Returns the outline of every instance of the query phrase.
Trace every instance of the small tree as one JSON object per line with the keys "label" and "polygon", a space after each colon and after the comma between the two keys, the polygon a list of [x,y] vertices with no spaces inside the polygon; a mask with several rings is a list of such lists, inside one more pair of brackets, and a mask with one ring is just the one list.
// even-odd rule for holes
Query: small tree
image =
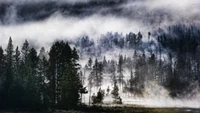
{"label": "small tree", "polygon": [[106,92],[107,90],[107,94],[106,95],[108,96],[110,92],[110,89],[108,85]]}
{"label": "small tree", "polygon": [[92,68],[92,66],[93,62],[91,58],[89,58],[88,63],[88,68]]}
{"label": "small tree", "polygon": [[122,104],[122,100],[120,96],[119,95],[119,89],[117,85],[117,82],[115,81],[113,89],[111,93],[114,99],[113,103],[118,104]]}
{"label": "small tree", "polygon": [[105,94],[103,90],[99,89],[98,93],[97,91],[97,96],[94,94],[93,93],[92,100],[92,104],[102,104],[103,103],[104,95]]}

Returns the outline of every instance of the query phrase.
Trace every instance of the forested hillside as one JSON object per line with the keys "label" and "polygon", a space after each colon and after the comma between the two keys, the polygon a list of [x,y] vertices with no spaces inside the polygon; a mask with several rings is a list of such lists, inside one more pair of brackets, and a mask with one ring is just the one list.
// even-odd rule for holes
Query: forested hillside
{"label": "forested hillside", "polygon": [[[160,29],[152,33],[148,32],[148,41],[143,41],[143,35],[139,32],[136,34],[131,32],[125,35],[111,32],[101,36],[97,41],[92,40],[88,37],[83,37],[76,41],[71,42],[58,41],[53,44],[48,52],[43,46],[38,52],[35,48],[31,46],[27,40],[20,47],[13,45],[12,39],[10,36],[6,49],[0,48],[0,79],[0,94],[1,108],[13,109],[17,108],[36,109],[60,108],[67,109],[75,108],[82,103],[89,104],[104,103],[104,98],[113,97],[112,101],[117,104],[122,104],[124,97],[128,96],[134,100],[134,98],[144,98],[149,95],[158,95],[156,93],[159,89],[154,92],[147,92],[148,88],[152,89],[156,87],[152,83],[162,87],[167,91],[166,93],[172,98],[182,99],[189,98],[193,99],[197,97],[199,93],[200,77],[199,41],[200,33],[199,28],[193,25],[189,26],[183,25],[177,25],[173,26],[169,26],[166,30]],[[109,53],[113,51],[112,58]],[[94,96],[96,92],[98,96]],[[86,97],[90,100],[85,100]],[[82,95],[87,93],[87,95]]]}
{"label": "forested hillside", "polygon": [[[161,0],[59,0],[0,0],[0,111],[27,111],[40,110],[52,112],[59,110],[67,110],[71,109],[80,110],[97,110],[112,107],[145,107],[171,107],[200,108],[200,14],[200,0]],[[131,109],[124,109],[125,111]]]}

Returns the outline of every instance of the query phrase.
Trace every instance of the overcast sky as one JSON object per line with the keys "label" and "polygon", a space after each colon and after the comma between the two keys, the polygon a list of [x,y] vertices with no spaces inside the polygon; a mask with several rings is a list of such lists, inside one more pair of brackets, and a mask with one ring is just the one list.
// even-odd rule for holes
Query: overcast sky
{"label": "overcast sky", "polygon": [[200,0],[132,0],[60,0],[58,3],[57,0],[0,0],[0,44],[5,48],[9,37],[11,36],[15,44],[20,46],[24,41],[26,39],[34,45],[40,47],[42,46],[47,47],[56,40],[60,39],[69,40],[74,40],[80,37],[88,35],[91,38],[96,39],[102,34],[109,32],[119,32],[125,34],[131,31],[136,33],[140,31],[145,37],[149,31],[153,31],[161,27],[165,27],[170,25],[179,24],[199,24],[200,16]]}

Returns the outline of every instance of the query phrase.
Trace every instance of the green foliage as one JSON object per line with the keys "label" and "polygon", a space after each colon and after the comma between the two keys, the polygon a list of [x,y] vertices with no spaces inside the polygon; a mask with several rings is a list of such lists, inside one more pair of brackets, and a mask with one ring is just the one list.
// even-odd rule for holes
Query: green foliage
{"label": "green foliage", "polygon": [[79,58],[76,48],[71,49],[71,47],[66,43],[62,41],[60,42],[56,42],[51,48],[49,55],[49,60],[44,48],[42,47],[38,57],[37,51],[33,48],[30,47],[28,42],[26,39],[20,52],[17,46],[14,52],[12,41],[10,37],[8,44],[4,54],[3,50],[0,46],[0,108],[9,109],[27,109],[36,110],[54,108],[63,108],[68,109],[75,108],[80,102],[80,95],[78,94],[83,94],[87,93],[86,88],[82,86],[78,73],[80,66],[77,62],[78,62]]}
{"label": "green foliage", "polygon": [[70,108],[74,107],[78,104],[80,103],[80,98],[79,91],[81,87],[81,85],[77,71],[71,66],[69,66],[65,71],[63,77],[62,75],[61,86],[61,106],[63,106],[63,108]]}
{"label": "green foliage", "polygon": [[79,77],[78,71],[80,66],[77,62],[79,59],[79,57],[76,49],[74,47],[72,50],[68,44],[62,41],[60,42],[55,42],[55,43],[51,48],[49,54],[50,57],[49,62],[49,68],[50,72],[48,77],[49,81],[50,95],[50,100],[51,104],[53,107],[64,108],[70,109],[76,107],[80,102],[80,91],[82,87],[81,81]]}
{"label": "green foliage", "polygon": [[[7,47],[5,51],[6,52],[5,57],[5,71],[3,77],[4,75],[3,80],[4,78],[3,85],[3,89],[4,93],[3,98],[4,99],[3,102],[5,105],[6,106],[13,106],[12,103],[13,99],[14,94],[13,96],[14,80],[14,71],[13,73],[14,69],[13,67],[14,53],[13,46],[11,37],[10,36]],[[10,98],[11,96],[12,98]]]}

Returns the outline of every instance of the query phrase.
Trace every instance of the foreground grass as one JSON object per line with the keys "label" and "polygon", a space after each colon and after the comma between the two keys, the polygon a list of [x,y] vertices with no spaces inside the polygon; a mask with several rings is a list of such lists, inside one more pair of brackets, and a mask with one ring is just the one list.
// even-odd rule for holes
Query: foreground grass
{"label": "foreground grass", "polygon": [[102,108],[90,107],[92,108],[88,108],[80,110],[71,110],[67,111],[63,110],[58,110],[54,112],[51,113],[200,113],[200,109],[183,108],[153,108],[137,107],[100,107]]}
{"label": "foreground grass", "polygon": [[200,109],[183,108],[153,108],[137,107],[86,107],[88,108],[83,108],[80,110],[68,110],[70,111],[62,110],[58,110],[46,112],[29,112],[13,111],[0,111],[0,113],[200,113]]}
{"label": "foreground grass", "polygon": [[104,108],[100,108],[95,110],[95,109],[87,111],[88,110],[84,111],[85,110],[81,111],[57,111],[54,113],[200,113],[200,109],[183,108],[152,108],[136,107],[102,107]]}

